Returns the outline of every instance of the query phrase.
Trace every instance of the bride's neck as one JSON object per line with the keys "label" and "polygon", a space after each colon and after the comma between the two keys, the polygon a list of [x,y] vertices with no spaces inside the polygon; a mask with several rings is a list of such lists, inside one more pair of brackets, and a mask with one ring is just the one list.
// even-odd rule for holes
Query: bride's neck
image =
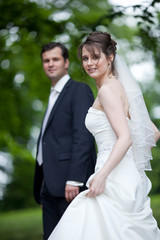
{"label": "bride's neck", "polygon": [[101,88],[102,85],[107,83],[114,75],[111,73],[112,74],[107,74],[104,76],[98,79],[96,79],[96,83],[97,89]]}

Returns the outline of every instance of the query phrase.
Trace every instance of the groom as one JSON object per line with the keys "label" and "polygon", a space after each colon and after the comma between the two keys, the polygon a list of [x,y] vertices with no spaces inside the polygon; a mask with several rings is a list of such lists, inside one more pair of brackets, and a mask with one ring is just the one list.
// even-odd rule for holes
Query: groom
{"label": "groom", "polygon": [[51,92],[49,98],[48,106],[44,117],[37,145],[37,152],[34,182],[34,195],[36,202],[42,205],[43,215],[44,240],[48,238],[54,228],[60,219],[66,208],[79,192],[85,189],[85,184],[89,176],[93,173],[94,169],[96,156],[95,152],[94,139],[86,128],[85,125],[85,117],[89,108],[93,102],[93,95],[90,89],[86,84],[78,82],[72,80],[68,74],[69,61],[67,48],[60,43],[52,42],[42,47],[41,56],[44,72],[51,82]]}

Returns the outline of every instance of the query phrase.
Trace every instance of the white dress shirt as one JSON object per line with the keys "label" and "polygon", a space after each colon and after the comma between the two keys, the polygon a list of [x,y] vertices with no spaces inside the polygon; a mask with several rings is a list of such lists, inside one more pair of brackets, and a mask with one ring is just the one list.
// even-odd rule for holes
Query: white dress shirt
{"label": "white dress shirt", "polygon": [[[45,116],[43,121],[42,128],[41,137],[40,137],[38,153],[37,157],[37,161],[40,166],[43,162],[42,153],[42,139],[47,123],[52,109],[60,93],[63,89],[65,85],[68,81],[70,78],[71,77],[67,74],[61,78],[55,85],[54,87],[51,87],[51,90],[49,98],[48,105]],[[74,186],[83,186],[83,183],[72,181],[67,181],[67,184]]]}
{"label": "white dress shirt", "polygon": [[60,93],[67,82],[70,78],[70,77],[68,74],[64,76],[54,85],[56,86],[52,87],[51,86],[51,90],[49,98],[48,105],[45,116],[43,122],[42,126],[42,130],[40,139],[38,152],[37,159],[39,165],[41,165],[43,163],[42,154],[42,139],[47,123],[52,109]]}

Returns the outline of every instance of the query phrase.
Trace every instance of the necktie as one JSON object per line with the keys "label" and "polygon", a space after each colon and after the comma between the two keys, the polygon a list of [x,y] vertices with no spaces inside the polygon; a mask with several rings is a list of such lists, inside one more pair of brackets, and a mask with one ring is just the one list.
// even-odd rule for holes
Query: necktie
{"label": "necktie", "polygon": [[49,98],[47,110],[44,118],[42,128],[40,140],[39,145],[38,153],[37,158],[37,162],[38,160],[39,165],[41,165],[43,161],[42,156],[42,139],[47,123],[52,109],[54,104],[54,97],[56,94],[56,92],[52,87],[51,92]]}

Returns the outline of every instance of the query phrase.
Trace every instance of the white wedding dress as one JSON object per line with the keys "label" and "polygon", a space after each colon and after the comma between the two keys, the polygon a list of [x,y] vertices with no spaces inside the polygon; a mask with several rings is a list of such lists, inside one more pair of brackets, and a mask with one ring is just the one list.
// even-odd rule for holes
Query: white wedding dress
{"label": "white wedding dress", "polygon": [[[111,173],[107,179],[104,193],[94,198],[90,198],[86,196],[87,190],[81,193],[74,199],[65,212],[60,221],[50,236],[48,240],[160,240],[160,231],[157,226],[157,223],[152,214],[152,211],[150,207],[150,201],[148,194],[151,188],[151,183],[144,171],[138,171],[134,161],[132,148],[131,146],[123,159]],[[100,168],[101,169],[108,157],[116,141],[116,136],[107,118],[105,113],[92,107],[91,106],[86,117],[86,125],[90,132],[94,135],[98,149],[97,164],[96,162],[95,172],[88,180],[87,185],[88,187],[89,182]],[[128,118],[128,123],[130,127],[130,121]]]}

